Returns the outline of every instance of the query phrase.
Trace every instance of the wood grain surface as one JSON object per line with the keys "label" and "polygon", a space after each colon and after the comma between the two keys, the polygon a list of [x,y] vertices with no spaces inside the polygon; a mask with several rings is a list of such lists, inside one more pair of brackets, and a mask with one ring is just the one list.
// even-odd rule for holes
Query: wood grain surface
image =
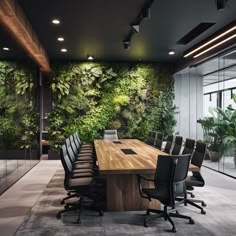
{"label": "wood grain surface", "polygon": [[[156,168],[158,155],[164,155],[169,156],[167,154],[159,150],[136,139],[121,139],[119,143],[115,143],[111,140],[95,140],[94,142],[100,174],[106,176],[107,188],[107,211],[120,211],[143,210],[150,208],[159,209],[160,207],[160,202],[156,200],[150,201],[141,197],[139,193],[137,178],[136,174],[140,174],[149,178],[153,179]],[[137,154],[124,154],[121,149],[131,149]],[[143,183],[145,188],[154,188],[153,183],[147,181]],[[199,170],[196,166],[190,164],[189,170]]]}
{"label": "wood grain surface", "polygon": [[[141,173],[154,174],[156,167],[158,155],[167,155],[167,154],[159,150],[136,139],[120,139],[121,144],[115,143],[111,140],[94,140],[95,147],[98,163],[99,169],[101,174],[139,174]],[[131,149],[138,154],[124,154],[121,149]],[[195,166],[190,164],[189,170],[195,170],[199,169]]]}

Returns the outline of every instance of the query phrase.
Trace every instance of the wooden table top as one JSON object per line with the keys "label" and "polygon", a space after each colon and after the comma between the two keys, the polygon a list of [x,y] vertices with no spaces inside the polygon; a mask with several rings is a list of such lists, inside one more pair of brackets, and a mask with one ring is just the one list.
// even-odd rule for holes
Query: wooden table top
{"label": "wooden table top", "polygon": [[[158,155],[169,155],[161,151],[136,139],[119,139],[120,143],[114,143],[115,140],[96,140],[94,141],[97,158],[100,171],[101,174],[135,174],[140,173],[138,174],[145,173],[150,174],[155,173],[157,160]],[[137,154],[124,154],[121,149],[131,149]],[[197,167],[191,164],[189,170],[193,170],[197,171]]]}

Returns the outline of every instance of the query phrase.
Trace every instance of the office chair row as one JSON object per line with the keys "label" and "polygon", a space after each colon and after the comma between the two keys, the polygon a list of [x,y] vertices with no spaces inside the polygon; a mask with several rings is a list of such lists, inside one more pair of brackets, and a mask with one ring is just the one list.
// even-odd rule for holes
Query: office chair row
{"label": "office chair row", "polygon": [[[149,221],[156,218],[163,217],[171,223],[172,227],[172,233],[177,231],[174,223],[171,217],[176,217],[185,219],[189,220],[190,225],[195,223],[191,217],[180,214],[176,208],[178,206],[183,203],[186,207],[188,203],[189,204],[200,209],[201,209],[201,214],[206,214],[202,207],[198,206],[191,198],[191,200],[187,198],[187,191],[189,187],[193,188],[193,186],[203,186],[199,184],[199,178],[201,178],[204,183],[203,177],[202,179],[200,172],[192,172],[192,176],[187,176],[190,160],[192,164],[197,166],[201,166],[203,160],[206,152],[206,144],[201,142],[197,142],[195,151],[189,150],[188,145],[183,151],[182,155],[169,155],[167,159],[165,155],[159,155],[154,180],[151,180],[143,176],[138,175],[139,190],[141,197],[146,198],[150,200],[155,199],[159,200],[164,206],[164,210],[148,209],[144,221],[144,226],[146,226]],[[153,181],[155,188],[149,189],[142,187],[142,181]],[[158,215],[150,215],[150,213],[155,213]]]}
{"label": "office chair row", "polygon": [[[94,156],[94,152],[92,144],[82,144],[82,143],[77,133],[72,135],[66,139],[64,144],[61,148],[60,157],[61,155],[61,160],[64,170],[65,174],[64,183],[64,187],[67,192],[67,196],[60,202],[65,205],[64,207],[65,209],[58,212],[57,217],[59,219],[63,213],[71,211],[78,210],[79,211],[78,216],[77,223],[81,223],[81,214],[83,206],[83,202],[85,198],[92,199],[96,208],[96,204],[102,196],[97,190],[97,186],[96,177],[97,173],[96,160]],[[74,198],[77,200],[75,201],[65,203],[69,198]],[[103,213],[102,209],[97,209],[99,211],[99,215],[102,217]]]}

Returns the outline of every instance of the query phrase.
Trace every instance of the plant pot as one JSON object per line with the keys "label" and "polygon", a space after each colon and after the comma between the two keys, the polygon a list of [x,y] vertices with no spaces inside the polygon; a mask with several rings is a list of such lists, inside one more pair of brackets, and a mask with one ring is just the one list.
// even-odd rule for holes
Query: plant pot
{"label": "plant pot", "polygon": [[59,151],[54,151],[49,149],[48,152],[48,159],[51,160],[59,160],[60,159],[60,155]]}
{"label": "plant pot", "polygon": [[220,156],[219,152],[211,151],[209,151],[209,157],[212,162],[218,162],[220,160]]}

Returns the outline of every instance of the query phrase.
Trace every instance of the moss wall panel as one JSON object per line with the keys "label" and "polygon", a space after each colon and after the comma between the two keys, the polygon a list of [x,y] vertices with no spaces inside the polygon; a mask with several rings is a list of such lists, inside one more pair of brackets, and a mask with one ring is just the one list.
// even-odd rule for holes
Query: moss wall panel
{"label": "moss wall panel", "polygon": [[51,84],[51,88],[53,93],[53,110],[49,115],[49,125],[50,145],[55,149],[59,148],[65,137],[77,131],[83,140],[88,141],[102,137],[103,129],[118,129],[119,138],[137,138],[145,141],[149,130],[157,130],[169,134],[173,132],[173,128],[175,124],[174,116],[175,108],[173,105],[174,94],[173,89],[173,79],[170,73],[157,65],[151,64],[135,64],[137,65],[123,64],[85,63],[73,63],[69,64],[55,64],[53,68],[54,72]]}

